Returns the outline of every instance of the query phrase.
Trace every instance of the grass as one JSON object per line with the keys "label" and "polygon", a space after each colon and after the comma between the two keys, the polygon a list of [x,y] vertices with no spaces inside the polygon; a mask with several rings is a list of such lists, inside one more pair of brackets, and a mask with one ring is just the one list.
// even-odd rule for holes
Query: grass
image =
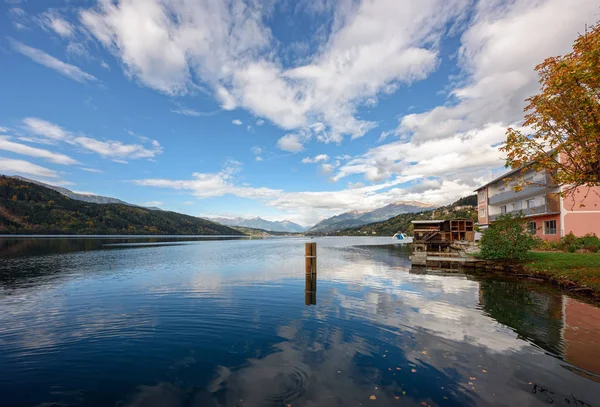
{"label": "grass", "polygon": [[525,262],[524,267],[529,272],[547,277],[563,286],[570,287],[576,286],[582,288],[587,288],[592,290],[595,296],[600,296],[600,253],[575,253],[553,252],[531,252]]}

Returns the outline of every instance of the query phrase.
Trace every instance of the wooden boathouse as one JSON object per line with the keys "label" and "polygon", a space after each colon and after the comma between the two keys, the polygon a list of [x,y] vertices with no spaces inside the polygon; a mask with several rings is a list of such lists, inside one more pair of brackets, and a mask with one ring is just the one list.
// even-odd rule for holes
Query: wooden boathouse
{"label": "wooden boathouse", "polygon": [[414,232],[412,251],[412,264],[416,266],[426,266],[432,263],[441,265],[443,263],[454,263],[464,261],[464,256],[456,247],[461,243],[474,242],[475,238],[474,221],[467,219],[454,219],[450,220],[418,220],[412,221]]}

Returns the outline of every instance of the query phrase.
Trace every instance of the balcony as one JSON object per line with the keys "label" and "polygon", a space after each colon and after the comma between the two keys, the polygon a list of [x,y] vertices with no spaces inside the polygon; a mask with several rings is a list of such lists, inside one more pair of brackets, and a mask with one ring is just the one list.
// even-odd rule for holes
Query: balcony
{"label": "balcony", "polygon": [[524,199],[543,194],[548,191],[548,188],[543,186],[534,186],[530,187],[527,187],[522,190],[518,192],[511,190],[504,191],[489,197],[489,201],[488,201],[490,205],[498,205]]}
{"label": "balcony", "polygon": [[496,220],[499,216],[506,214],[512,214],[514,215],[521,214],[524,216],[534,216],[543,214],[560,213],[560,206],[559,202],[549,202],[549,203],[533,207],[505,212],[505,213],[490,215],[488,219],[492,221]]}
{"label": "balcony", "polygon": [[521,191],[517,192],[509,188],[515,183],[512,182],[504,188],[508,189],[489,197],[488,203],[491,205],[497,205],[527,198],[538,195],[542,195],[550,189],[555,188],[557,185],[550,174],[546,173],[541,181],[534,181],[539,183],[533,185],[525,186]]}

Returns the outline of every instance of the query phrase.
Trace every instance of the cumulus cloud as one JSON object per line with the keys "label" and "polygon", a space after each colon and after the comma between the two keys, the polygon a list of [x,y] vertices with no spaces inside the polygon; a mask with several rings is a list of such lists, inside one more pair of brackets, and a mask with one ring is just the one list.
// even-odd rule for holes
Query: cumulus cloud
{"label": "cumulus cloud", "polygon": [[505,139],[506,128],[510,126],[518,128],[522,122],[525,99],[538,91],[539,87],[534,67],[547,57],[568,52],[573,41],[598,5],[592,0],[573,0],[566,9],[564,0],[516,0],[509,4],[500,1],[478,2],[472,19],[463,31],[458,57],[458,65],[462,73],[455,87],[451,88],[448,102],[422,113],[407,114],[400,119],[398,128],[393,132],[382,132],[379,141],[383,142],[393,134],[400,136],[400,141],[394,141],[372,149],[341,166],[333,179],[338,180],[350,175],[359,174],[369,181],[377,182],[396,175],[421,178],[457,175],[472,179],[483,176],[505,163],[498,149]]}
{"label": "cumulus cloud", "polygon": [[50,141],[55,142],[63,142],[93,152],[117,162],[126,163],[125,159],[152,158],[162,153],[162,147],[157,140],[148,140],[150,145],[149,148],[139,144],[126,144],[119,141],[109,140],[100,140],[87,136],[74,134],[53,123],[37,118],[27,118],[23,120],[24,127],[29,133],[46,138]]}
{"label": "cumulus cloud", "polygon": [[335,168],[333,164],[329,164],[327,163],[325,164],[321,164],[320,168],[323,173],[325,174],[329,174],[333,172],[334,168]]}
{"label": "cumulus cloud", "polygon": [[43,51],[26,45],[15,40],[10,40],[13,49],[34,61],[55,71],[64,76],[81,83],[97,81],[97,78],[75,66],[64,62],[48,54]]}
{"label": "cumulus cloud", "polygon": [[285,151],[295,153],[305,150],[300,137],[296,134],[287,134],[279,139],[277,143],[278,148]]}
{"label": "cumulus cloud", "polygon": [[356,110],[359,105],[375,106],[378,94],[394,92],[400,84],[406,84],[426,78],[438,64],[438,44],[447,24],[469,4],[470,0],[425,0],[400,8],[394,0],[369,1],[358,4],[339,2],[334,10],[334,23],[329,37],[305,61],[286,68],[273,50],[278,42],[264,22],[273,11],[272,5],[252,1],[228,2],[162,2],[158,0],[131,0],[116,3],[107,1],[100,2],[99,6],[81,11],[80,19],[83,24],[101,44],[121,59],[128,75],[149,87],[171,95],[194,92],[196,77],[212,89],[216,98],[227,111],[241,106],[257,116],[266,118],[286,130],[311,129],[311,125],[318,122],[323,124],[324,130],[317,139],[324,142],[339,142],[345,135],[360,137],[377,124],[356,117]]}
{"label": "cumulus cloud", "polygon": [[19,175],[32,176],[46,178],[60,178],[57,172],[24,160],[12,159],[0,157],[0,172],[6,174],[13,175]]}
{"label": "cumulus cloud", "polygon": [[18,154],[41,158],[57,164],[68,165],[78,164],[78,161],[64,154],[52,152],[48,150],[41,149],[10,141],[10,138],[5,136],[0,136],[0,150],[9,151]]}
{"label": "cumulus cloud", "polygon": [[341,166],[333,179],[337,181],[352,174],[362,174],[367,181],[380,181],[394,175],[408,176],[414,179],[445,176],[490,169],[502,166],[504,162],[497,148],[505,139],[505,127],[499,123],[492,123],[483,128],[455,135],[449,138],[429,140],[419,144],[413,142],[396,141],[369,150],[364,154],[347,162]]}
{"label": "cumulus cloud", "polygon": [[306,164],[311,163],[325,162],[329,161],[330,157],[326,154],[320,154],[312,158],[310,157],[305,157],[301,162]]}
{"label": "cumulus cloud", "polygon": [[450,137],[456,134],[483,128],[490,123],[500,123],[506,127],[522,122],[525,99],[539,91],[538,77],[533,68],[547,57],[568,52],[574,40],[587,23],[594,23],[590,19],[598,10],[597,0],[569,0],[567,6],[565,0],[517,0],[508,4],[497,0],[477,3],[473,20],[462,36],[459,54],[459,62],[464,78],[461,85],[451,90],[451,97],[456,103],[440,106],[420,114],[410,114],[402,117],[397,132],[411,136],[414,142]]}
{"label": "cumulus cloud", "polygon": [[264,161],[264,160],[261,156],[262,152],[263,154],[263,150],[262,148],[257,146],[253,146],[251,149],[252,152],[255,156],[255,160],[259,162]]}
{"label": "cumulus cloud", "polygon": [[235,120],[232,120],[232,124],[239,126],[243,124],[241,120],[237,119],[233,119]]}

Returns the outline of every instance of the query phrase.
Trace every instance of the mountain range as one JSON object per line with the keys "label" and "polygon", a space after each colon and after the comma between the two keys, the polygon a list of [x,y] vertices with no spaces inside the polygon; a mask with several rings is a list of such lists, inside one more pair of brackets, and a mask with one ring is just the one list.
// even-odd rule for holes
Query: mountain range
{"label": "mountain range", "polygon": [[365,225],[371,223],[383,221],[403,213],[414,213],[433,208],[436,206],[413,201],[398,201],[377,209],[368,211],[358,211],[356,210],[343,213],[326,219],[321,221],[308,230],[309,233],[325,233]]}
{"label": "mountain range", "polygon": [[243,227],[276,232],[283,232],[300,233],[304,232],[306,228],[296,223],[287,220],[281,221],[269,221],[258,217],[247,219],[239,217],[235,218],[225,218],[220,217],[216,218],[206,218],[207,220],[229,226],[236,227]]}

